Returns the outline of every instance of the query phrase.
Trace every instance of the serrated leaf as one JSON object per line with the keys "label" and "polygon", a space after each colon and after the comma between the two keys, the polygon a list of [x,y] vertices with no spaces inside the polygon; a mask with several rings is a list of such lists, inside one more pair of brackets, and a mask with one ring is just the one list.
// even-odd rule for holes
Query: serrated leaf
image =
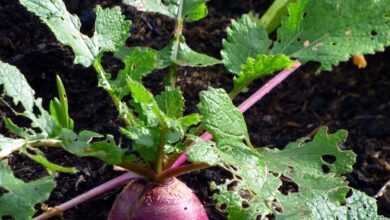
{"label": "serrated leaf", "polygon": [[150,73],[159,66],[158,51],[150,48],[140,47],[133,47],[131,48],[121,48],[115,55],[116,57],[121,59],[125,66],[123,70],[121,70],[119,74],[125,74],[129,76],[134,80],[139,81],[144,77]]}
{"label": "serrated leaf", "polygon": [[123,3],[130,5],[136,8],[141,11],[159,13],[163,15],[178,19],[183,19],[188,22],[195,21],[199,20],[207,16],[208,11],[207,9],[206,0],[171,0],[167,1],[161,0],[124,0]]}
{"label": "serrated leaf", "polygon": [[40,203],[48,199],[51,192],[55,186],[54,178],[50,176],[26,183],[14,177],[11,170],[7,165],[0,161],[0,186],[8,191],[0,196],[0,217],[11,216],[16,220],[31,220],[35,212],[34,208],[35,204]]}
{"label": "serrated leaf", "polygon": [[314,200],[310,203],[310,207],[312,211],[312,218],[301,218],[305,216],[278,215],[275,216],[277,220],[311,219],[322,220],[330,219],[345,220],[364,220],[368,219],[377,220],[382,220],[389,219],[382,216],[378,215],[377,210],[376,200],[368,196],[362,192],[356,190],[352,190],[352,195],[347,199],[345,204],[338,204],[331,201],[327,198],[326,193],[319,192]]}
{"label": "serrated leaf", "polygon": [[227,28],[227,38],[223,40],[223,49],[221,53],[223,60],[222,60],[227,69],[234,74],[238,74],[241,69],[241,65],[247,63],[247,59],[250,57],[255,57],[259,54],[265,54],[267,53],[272,42],[269,38],[267,32],[263,26],[256,21],[256,18],[250,15],[243,15],[239,20],[233,20],[232,24]]}
{"label": "serrated leaf", "polygon": [[[237,109],[235,113],[230,112],[234,107],[226,93],[221,90],[211,89],[201,94],[200,110],[204,118],[203,122],[208,132],[212,134],[216,141],[216,145],[212,142],[200,142],[194,145],[189,153],[189,159],[194,162],[203,162],[220,166],[228,170],[233,174],[233,178],[220,185],[212,184],[212,189],[217,191],[214,197],[219,207],[226,207],[229,219],[254,220],[261,216],[263,217],[272,213],[281,218],[290,219],[315,219],[316,210],[313,205],[318,199],[318,195],[322,193],[324,197],[338,208],[345,200],[349,187],[342,175],[351,171],[355,160],[355,154],[349,150],[342,150],[341,145],[346,139],[347,133],[342,130],[333,134],[328,134],[325,128],[320,129],[312,141],[302,139],[290,144],[282,150],[262,148],[258,150],[248,146],[243,143],[247,136],[245,122],[241,119],[242,115]],[[288,178],[298,186],[298,192],[290,192],[286,195],[281,193],[278,189],[282,185],[281,176]],[[327,171],[323,170],[326,165]]]}
{"label": "serrated leaf", "polygon": [[370,197],[364,193],[357,190],[353,190],[352,192],[352,196],[348,198],[345,207],[346,205],[346,214],[347,212],[346,218],[339,217],[340,220],[345,220],[343,219],[350,220],[348,219],[361,220],[371,219],[374,220],[383,220],[390,219],[383,216],[378,215],[377,204],[376,199]]}
{"label": "serrated leaf", "polygon": [[277,71],[279,71],[292,66],[293,62],[290,58],[284,55],[257,55],[256,58],[249,57],[246,63],[241,66],[241,70],[238,75],[238,76],[234,78],[234,86],[233,91],[239,91],[247,87],[251,83],[255,80],[272,74]]}
{"label": "serrated leaf", "polygon": [[369,0],[360,2],[357,4],[355,0],[346,0],[342,1],[336,0],[319,1],[311,0],[300,0],[295,3],[291,3],[288,8],[289,14],[282,22],[281,28],[278,31],[278,39],[271,53],[278,54],[282,53],[298,59],[303,62],[312,61],[320,62],[323,69],[330,70],[333,65],[337,65],[339,62],[348,60],[353,54],[371,54],[377,51],[383,51],[386,46],[390,45],[390,10],[388,6],[390,4],[390,0]]}
{"label": "serrated leaf", "polygon": [[108,51],[113,52],[124,46],[126,41],[129,36],[130,27],[132,22],[127,21],[125,17],[121,12],[121,9],[118,7],[114,7],[110,9],[104,9],[100,6],[97,6],[96,11],[95,32],[93,38],[93,40],[98,47],[100,51]]}
{"label": "serrated leaf", "polygon": [[191,49],[185,42],[184,36],[181,39],[177,41],[176,39],[172,40],[167,46],[160,51],[161,67],[159,68],[163,68],[167,67],[173,63],[180,66],[195,67],[204,67],[219,64],[222,62],[217,59],[201,53],[199,53]]}
{"label": "serrated leaf", "polygon": [[165,89],[160,95],[156,96],[156,100],[160,108],[168,117],[173,118],[179,118],[183,116],[184,108],[184,98],[180,89],[176,88],[166,87]]}
{"label": "serrated leaf", "polygon": [[67,10],[65,5],[62,0],[20,0],[20,3],[46,23],[60,42],[71,47],[75,54],[75,58],[74,63],[89,67],[101,52],[110,51],[114,51],[123,46],[130,30],[130,22],[125,20],[124,16],[122,15],[119,6],[111,9],[102,9],[99,5],[96,10],[96,20],[94,37],[90,38],[80,32],[81,23],[78,17],[69,13]]}
{"label": "serrated leaf", "polygon": [[212,135],[217,142],[226,139],[239,140],[243,140],[248,138],[248,133],[245,121],[243,116],[239,110],[235,107],[227,93],[221,89],[217,89],[211,88],[206,91],[202,91],[200,94],[200,103],[198,107],[200,111],[203,116],[203,124]]}

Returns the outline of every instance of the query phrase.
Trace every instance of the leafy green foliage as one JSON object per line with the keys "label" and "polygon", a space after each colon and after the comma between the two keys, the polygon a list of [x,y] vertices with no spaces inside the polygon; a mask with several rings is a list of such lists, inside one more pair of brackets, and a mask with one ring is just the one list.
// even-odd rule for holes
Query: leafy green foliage
{"label": "leafy green foliage", "polygon": [[80,32],[81,23],[78,17],[73,15],[68,12],[65,5],[62,0],[20,0],[21,4],[25,6],[28,10],[36,15],[44,22],[48,25],[60,42],[71,47],[75,54],[75,64],[81,64],[87,67],[91,65],[96,58],[101,52],[114,51],[123,46],[124,46],[126,40],[130,29],[130,22],[125,20],[124,16],[121,13],[120,8],[116,7],[111,9],[103,9],[98,6],[96,10],[96,20],[94,37],[90,38]]}
{"label": "leafy green foliage", "polygon": [[185,104],[184,102],[184,98],[180,89],[176,88],[167,87],[160,95],[156,96],[156,100],[160,108],[168,117],[175,118],[179,118],[183,116]]}
{"label": "leafy green foliage", "polygon": [[[302,139],[290,144],[283,150],[263,148],[257,149],[247,146],[244,142],[248,136],[246,126],[241,115],[231,102],[224,90],[211,89],[201,93],[201,103],[199,107],[204,118],[203,122],[205,127],[215,137],[215,143],[211,141],[199,141],[193,147],[189,153],[190,160],[197,162],[203,162],[220,166],[228,170],[233,174],[233,178],[220,185],[213,183],[212,188],[218,191],[214,197],[220,207],[226,206],[229,219],[255,219],[259,216],[274,214],[279,219],[319,219],[319,206],[323,205],[319,200],[329,202],[329,208],[333,206],[338,209],[343,209],[342,205],[346,199],[347,193],[350,189],[342,175],[351,171],[356,158],[351,150],[342,150],[341,145],[346,140],[347,132],[342,130],[329,135],[326,128],[321,128],[312,140]],[[297,192],[282,193],[278,190],[282,184],[282,176],[297,185]],[[376,210],[367,210],[367,215],[376,213]],[[348,215],[344,212],[339,219],[345,219]]]}
{"label": "leafy green foliage", "polygon": [[298,59],[303,62],[312,61],[320,62],[323,69],[330,70],[332,66],[337,64],[341,61],[345,61],[355,54],[362,54],[371,53],[384,50],[384,47],[390,45],[390,30],[389,15],[390,11],[388,6],[390,2],[389,0],[369,0],[357,3],[353,0],[338,1],[338,0],[321,1],[307,0],[300,0],[295,3],[291,3],[288,9],[290,15],[282,21],[282,25],[278,32],[278,40],[271,52],[277,54],[282,53]]}
{"label": "leafy green foliage", "polygon": [[172,0],[168,1],[160,0],[124,0],[123,2],[136,8],[141,11],[159,13],[163,15],[178,19],[182,19],[189,22],[199,20],[207,16],[208,11],[207,9],[206,0]]}
{"label": "leafy green foliage", "polygon": [[227,30],[227,38],[223,40],[223,49],[221,53],[223,59],[223,63],[229,71],[235,74],[239,74],[241,70],[241,65],[246,64],[249,57],[255,57],[260,54],[267,54],[270,46],[272,42],[268,37],[268,32],[255,20],[257,19],[250,15],[244,15],[239,19],[233,21],[231,25]]}
{"label": "leafy green foliage", "polygon": [[112,136],[107,136],[104,140],[94,141],[94,139],[101,139],[105,137],[100,134],[90,131],[82,131],[78,135],[73,132],[69,130],[64,130],[61,137],[63,144],[64,149],[65,149],[73,154],[81,157],[85,157],[89,156],[91,157],[95,157],[109,164],[116,165],[120,164],[127,158],[125,150],[124,150],[117,146]]}
{"label": "leafy green foliage", "polygon": [[260,54],[283,54],[292,58],[296,58],[302,62],[315,61],[320,63],[322,68],[329,71],[333,65],[337,65],[339,62],[348,60],[353,54],[362,54],[373,53],[376,51],[383,51],[386,46],[390,45],[390,38],[388,37],[390,32],[389,17],[389,10],[386,6],[390,4],[390,0],[369,0],[359,4],[352,0],[341,1],[337,0],[320,1],[310,0],[299,0],[288,5],[288,15],[282,21],[281,26],[277,31],[277,40],[273,43],[268,37],[265,28],[254,18],[249,15],[244,15],[238,20],[233,22],[231,26],[227,29],[228,36],[224,43],[224,48],[222,52],[223,60],[226,67],[232,72],[236,74],[240,72],[241,65],[245,63],[248,57],[254,57]]}
{"label": "leafy green foliage", "polygon": [[191,49],[185,42],[184,36],[179,39],[180,40],[174,39],[164,48],[160,51],[161,67],[162,68],[170,66],[172,64],[176,64],[180,66],[197,67],[204,67],[219,64],[222,62],[217,59],[201,53],[199,53]]}
{"label": "leafy green foliage", "polygon": [[140,81],[144,77],[150,73],[155,69],[159,67],[159,55],[157,51],[150,48],[135,47],[131,48],[123,48],[115,53],[115,56],[121,59],[125,65],[124,69],[121,70],[119,74],[125,74],[130,76],[134,80]]}
{"label": "leafy green foliage", "polygon": [[248,138],[248,133],[245,121],[243,116],[239,110],[233,105],[230,98],[223,89],[217,89],[211,88],[205,92],[201,92],[200,97],[201,102],[198,106],[201,113],[204,117],[202,122],[206,128],[210,131],[216,141],[222,141],[227,139],[232,140],[242,140]]}
{"label": "leafy green foliage", "polygon": [[[18,105],[20,103],[25,111],[17,114],[28,118],[32,121],[31,126],[41,131],[38,133],[34,130],[24,130],[18,129],[20,134],[24,134],[30,138],[46,138],[50,137],[55,136],[60,128],[50,116],[48,112],[42,108],[42,100],[34,97],[34,92],[27,82],[25,78],[16,67],[7,64],[0,61],[0,83],[3,87],[3,91],[5,95],[11,97],[14,105]],[[38,113],[34,113],[34,107],[38,108]],[[13,124],[12,122],[7,124]],[[8,122],[10,121],[8,118]]]}
{"label": "leafy green foliage", "polygon": [[240,91],[245,88],[251,83],[255,80],[271,74],[278,71],[291,67],[293,63],[290,58],[284,55],[259,55],[254,58],[249,57],[247,63],[241,66],[241,70],[236,78],[234,78],[234,86],[233,91]]}
{"label": "leafy green foliage", "polygon": [[8,192],[0,196],[0,217],[11,216],[16,220],[30,220],[35,212],[33,208],[35,204],[40,203],[48,199],[50,193],[54,188],[55,185],[53,177],[46,177],[33,181],[26,183],[21,180],[16,178],[12,173],[11,169],[4,163],[0,160],[0,186]]}

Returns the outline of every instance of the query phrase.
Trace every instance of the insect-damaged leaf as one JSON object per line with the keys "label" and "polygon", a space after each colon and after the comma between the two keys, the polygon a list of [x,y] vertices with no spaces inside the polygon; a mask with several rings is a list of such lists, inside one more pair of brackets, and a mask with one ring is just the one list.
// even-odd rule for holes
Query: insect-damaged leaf
{"label": "insect-damaged leaf", "polygon": [[16,220],[30,220],[35,212],[34,208],[35,204],[42,202],[48,199],[51,191],[55,188],[55,183],[53,177],[46,177],[33,181],[26,183],[21,180],[16,178],[12,173],[11,169],[4,162],[0,161],[0,186],[8,192],[0,195],[0,217],[11,216]]}
{"label": "insect-damaged leaf", "polygon": [[298,59],[303,62],[312,61],[320,62],[323,69],[330,70],[333,65],[337,65],[341,61],[345,61],[355,54],[371,54],[377,51],[383,51],[386,46],[390,45],[390,7],[390,0],[372,0],[362,1],[358,3],[354,0],[328,0],[324,1],[308,0],[299,0],[289,5],[288,9],[289,15],[282,22],[281,28],[278,31],[278,40],[272,50],[272,53],[277,54],[282,53]]}
{"label": "insect-damaged leaf", "polygon": [[[223,167],[233,173],[233,178],[220,185],[213,183],[211,187],[217,191],[214,197],[219,207],[225,207],[229,219],[255,220],[260,216],[265,216],[272,213],[279,219],[318,219],[318,199],[325,199],[331,205],[341,210],[347,198],[347,193],[350,189],[342,175],[351,171],[355,160],[355,155],[351,150],[342,150],[342,145],[347,136],[347,132],[342,130],[329,135],[326,128],[321,128],[312,140],[302,139],[290,144],[283,150],[263,148],[256,149],[243,144],[247,137],[246,126],[241,113],[234,107],[226,93],[221,90],[210,89],[201,93],[201,99],[200,110],[203,116],[203,122],[208,132],[215,136],[215,143],[211,141],[200,141],[192,147],[189,153],[189,159],[194,162],[203,162]],[[282,176],[295,184],[297,192],[282,193],[278,190],[282,184]],[[347,219],[347,212],[342,212],[339,219]],[[367,213],[375,214],[376,212],[368,209]]]}
{"label": "insect-damaged leaf", "polygon": [[90,38],[80,32],[81,23],[78,17],[69,13],[67,10],[65,5],[62,0],[20,0],[21,4],[25,6],[28,10],[38,16],[43,22],[47,24],[58,40],[62,43],[71,47],[75,54],[75,64],[81,64],[87,67],[91,65],[95,59],[101,52],[110,51],[114,51],[123,46],[129,34],[130,26],[130,22],[125,20],[125,18],[121,13],[121,9],[117,7],[110,9],[102,9],[99,5],[96,9],[96,19],[94,36]]}

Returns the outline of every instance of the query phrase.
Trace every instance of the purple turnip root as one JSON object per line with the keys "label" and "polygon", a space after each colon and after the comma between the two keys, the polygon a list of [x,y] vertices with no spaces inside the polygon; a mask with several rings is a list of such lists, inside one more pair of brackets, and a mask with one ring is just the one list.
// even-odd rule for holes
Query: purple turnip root
{"label": "purple turnip root", "polygon": [[175,178],[171,178],[163,183],[158,184],[141,180],[135,180],[129,183],[118,196],[109,215],[108,220],[168,220],[172,219],[177,220],[208,220],[206,212],[202,204],[195,194],[182,182]]}

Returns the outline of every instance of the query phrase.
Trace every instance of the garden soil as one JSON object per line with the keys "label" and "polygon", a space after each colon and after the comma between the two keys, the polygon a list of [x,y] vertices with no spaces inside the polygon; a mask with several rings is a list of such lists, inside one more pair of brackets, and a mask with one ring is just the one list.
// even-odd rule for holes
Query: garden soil
{"label": "garden soil", "polygon": [[[352,173],[346,175],[350,185],[373,196],[390,178],[390,50],[367,56],[368,64],[367,69],[359,70],[350,62],[343,63],[330,72],[319,72],[316,64],[308,64],[290,77],[245,114],[252,140],[256,146],[271,146],[280,148],[301,137],[314,134],[319,126],[328,126],[332,132],[338,129],[347,129],[350,133],[345,148],[352,149],[359,157]],[[93,69],[71,64],[74,56],[69,48],[63,46],[56,41],[54,36],[38,18],[30,14],[16,1],[0,0],[0,59],[17,66],[25,75],[36,92],[37,96],[42,97],[46,107],[49,100],[56,96],[55,75],[59,74],[63,80],[69,95],[71,115],[76,123],[77,130],[88,129],[106,134],[113,133],[118,141],[126,142],[120,139],[118,132],[119,123],[115,109],[108,95],[97,87],[96,75]],[[196,50],[219,58],[222,45],[222,39],[227,36],[225,30],[232,19],[250,11],[261,14],[269,5],[270,1],[246,0],[211,0],[209,4],[209,16],[204,20],[186,25],[185,35],[190,46]],[[127,17],[133,21],[132,35],[127,42],[128,46],[150,46],[157,49],[162,48],[172,36],[174,21],[158,15],[141,13],[128,6],[122,5],[119,0],[104,1],[82,0],[66,0],[68,9],[81,17],[83,32],[89,35],[93,33],[94,14],[93,9],[97,3],[105,6],[120,5]],[[47,203],[50,207],[64,202],[92,188],[121,174],[96,159],[88,158],[79,159],[61,150],[45,150],[49,159],[59,164],[77,167],[81,171],[75,175],[59,174],[56,178],[58,184]],[[186,99],[186,112],[195,112],[198,99],[198,92],[210,86],[231,89],[232,77],[222,65],[206,68],[179,68],[179,85],[183,89]],[[226,219],[224,215],[215,209],[211,199],[212,193],[208,187],[209,181],[221,181],[228,175],[219,169],[215,168],[180,177],[203,201],[212,220]],[[120,188],[92,200],[64,213],[64,219],[73,220],[101,220],[105,219]],[[29,159],[18,154],[13,154],[8,160],[16,176],[26,181],[33,180],[45,175],[45,171]],[[158,71],[145,79],[146,84],[155,94],[163,89],[162,78],[167,71]],[[390,217],[390,188],[378,200],[379,212]],[[121,64],[108,56],[105,60],[105,67],[114,72],[121,68]],[[265,83],[267,79],[255,81],[249,92],[238,97],[235,101],[238,105],[246,96]],[[27,123],[13,116],[5,106],[0,106],[0,115],[12,117],[20,123]],[[294,185],[286,183],[281,190],[285,191],[294,190]],[[0,121],[0,132],[9,136],[2,123]]]}

